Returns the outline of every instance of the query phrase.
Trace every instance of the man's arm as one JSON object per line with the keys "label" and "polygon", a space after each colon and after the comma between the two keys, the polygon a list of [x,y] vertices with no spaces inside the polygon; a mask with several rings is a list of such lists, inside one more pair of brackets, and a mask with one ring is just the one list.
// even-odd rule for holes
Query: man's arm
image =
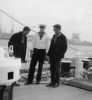
{"label": "man's arm", "polygon": [[50,45],[50,40],[48,36],[47,35],[46,42],[46,55],[48,53]]}
{"label": "man's arm", "polygon": [[63,36],[59,37],[59,39],[58,43],[57,43],[55,48],[56,50],[54,51],[57,51],[55,55],[59,58],[59,59],[64,57],[64,55],[67,50],[67,42],[66,37],[62,35]]}
{"label": "man's arm", "polygon": [[14,36],[13,34],[9,40],[8,44],[8,48],[11,46],[9,45],[14,45],[15,41],[15,33]]}

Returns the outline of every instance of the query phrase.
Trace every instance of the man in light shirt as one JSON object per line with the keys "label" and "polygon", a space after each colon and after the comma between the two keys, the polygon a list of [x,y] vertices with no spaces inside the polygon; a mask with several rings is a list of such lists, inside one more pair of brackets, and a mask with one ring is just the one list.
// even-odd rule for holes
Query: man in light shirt
{"label": "man in light shirt", "polygon": [[26,81],[25,85],[32,84],[33,83],[35,68],[38,61],[38,69],[36,79],[36,84],[40,84],[41,79],[42,69],[43,64],[46,53],[48,53],[49,45],[49,38],[45,32],[45,26],[43,25],[41,25],[39,26],[40,30],[37,34],[36,32],[33,43],[33,52],[30,65],[28,76],[27,83]]}

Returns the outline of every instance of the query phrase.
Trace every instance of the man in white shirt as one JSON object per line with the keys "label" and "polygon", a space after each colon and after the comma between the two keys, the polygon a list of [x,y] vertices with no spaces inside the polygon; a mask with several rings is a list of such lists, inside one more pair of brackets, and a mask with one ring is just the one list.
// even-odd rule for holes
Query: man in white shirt
{"label": "man in white shirt", "polygon": [[25,85],[32,84],[33,82],[34,75],[35,69],[37,63],[38,61],[38,70],[36,78],[36,84],[40,84],[41,79],[42,69],[43,64],[46,53],[48,53],[49,45],[49,39],[46,33],[45,32],[45,26],[43,25],[41,25],[39,26],[40,30],[38,33],[37,32],[34,38],[33,45],[33,52],[30,65],[28,76],[27,83],[26,81]]}

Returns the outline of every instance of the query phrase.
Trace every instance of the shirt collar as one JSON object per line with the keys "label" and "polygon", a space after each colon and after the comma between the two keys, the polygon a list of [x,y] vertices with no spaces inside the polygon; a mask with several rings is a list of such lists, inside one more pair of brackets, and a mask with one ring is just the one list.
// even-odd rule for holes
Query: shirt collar
{"label": "shirt collar", "polygon": [[[37,34],[39,37],[40,33],[40,32],[38,32]],[[43,35],[43,36],[46,35],[45,31]]]}
{"label": "shirt collar", "polygon": [[56,33],[55,36],[58,37],[63,33],[59,32],[58,36]]}

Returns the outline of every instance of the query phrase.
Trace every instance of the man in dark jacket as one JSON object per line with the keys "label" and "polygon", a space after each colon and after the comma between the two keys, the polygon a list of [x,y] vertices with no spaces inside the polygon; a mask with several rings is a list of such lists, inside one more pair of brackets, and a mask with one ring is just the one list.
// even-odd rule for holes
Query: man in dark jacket
{"label": "man in dark jacket", "polygon": [[64,55],[67,49],[67,40],[65,36],[65,34],[64,36],[61,32],[61,26],[58,24],[57,24],[53,26],[55,34],[54,33],[53,37],[51,41],[51,44],[49,49],[48,54],[50,61],[50,65],[51,77],[51,81],[47,86],[47,87],[52,86],[50,87],[55,87],[59,86],[59,82],[60,72],[60,62],[63,57],[64,59]]}
{"label": "man in dark jacket", "polygon": [[12,35],[8,43],[8,48],[11,46],[13,46],[13,53],[14,51],[13,55],[17,58],[21,58],[21,60],[24,64],[25,60],[26,51],[27,43],[27,37],[26,37],[30,31],[30,28],[26,26],[23,28],[23,31],[21,31]]}

